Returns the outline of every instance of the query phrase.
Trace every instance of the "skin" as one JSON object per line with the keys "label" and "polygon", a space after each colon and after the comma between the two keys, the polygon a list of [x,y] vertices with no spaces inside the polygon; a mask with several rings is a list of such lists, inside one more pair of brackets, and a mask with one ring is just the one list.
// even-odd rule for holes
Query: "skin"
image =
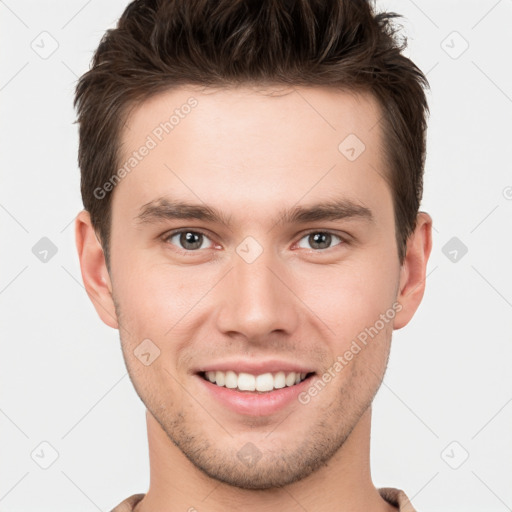
{"label": "skin", "polygon": [[[431,248],[431,217],[423,212],[418,213],[416,229],[409,239],[405,261],[400,265],[396,243],[392,196],[385,178],[379,105],[372,96],[323,88],[267,89],[201,89],[190,86],[167,91],[149,99],[131,112],[123,132],[122,161],[145,142],[147,135],[192,95],[199,103],[114,189],[112,201],[111,272],[107,271],[102,249],[85,210],[76,219],[76,239],[84,285],[102,321],[119,331],[124,357],[132,383],[146,407],[150,462],[150,489],[135,511],[242,511],[390,511],[396,509],[382,499],[372,482],[370,472],[371,404],[385,373],[393,330],[403,328],[415,313],[424,293],[426,267]],[[293,403],[277,413],[252,418],[229,410],[208,395],[194,370],[208,362],[237,357],[252,360],[274,357],[312,367],[318,380],[358,335],[396,304],[401,310],[308,404]],[[222,211],[232,226],[198,219],[163,219],[154,223],[136,221],[142,207],[161,196],[210,206]],[[325,202],[340,197],[372,210],[373,221],[360,217],[287,224],[276,223],[278,211]],[[350,132],[365,143],[365,151],[351,162],[337,148]],[[147,367],[133,353],[143,339],[150,339],[160,349],[160,356]],[[181,227],[205,233],[199,249],[193,249],[168,233]],[[250,264],[235,251],[246,236],[252,236],[264,251]],[[262,456],[253,467],[242,464],[236,453],[250,441]],[[308,236],[310,231],[333,234],[324,249]]]}

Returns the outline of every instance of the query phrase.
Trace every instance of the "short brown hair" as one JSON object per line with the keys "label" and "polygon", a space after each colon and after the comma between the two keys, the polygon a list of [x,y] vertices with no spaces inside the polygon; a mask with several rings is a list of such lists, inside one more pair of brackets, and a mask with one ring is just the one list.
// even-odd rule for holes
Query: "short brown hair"
{"label": "short brown hair", "polygon": [[385,173],[393,195],[396,237],[400,264],[405,257],[407,240],[414,230],[423,190],[423,175],[426,147],[426,120],[428,106],[424,90],[429,87],[427,79],[415,64],[401,53],[407,43],[403,36],[399,42],[394,21],[399,15],[387,12],[376,13],[373,5],[366,0],[135,0],[128,5],[115,28],[106,31],[93,57],[91,67],[78,81],[74,105],[78,112],[79,134],[78,160],[81,171],[81,190],[84,207],[90,213],[93,226],[99,235],[108,266],[112,192],[99,199],[95,192],[114,175],[118,165],[121,131],[130,109],[157,93],[182,85],[225,87],[249,84],[313,86],[326,86],[347,90],[371,92],[378,100],[383,112],[384,152],[389,172]]}

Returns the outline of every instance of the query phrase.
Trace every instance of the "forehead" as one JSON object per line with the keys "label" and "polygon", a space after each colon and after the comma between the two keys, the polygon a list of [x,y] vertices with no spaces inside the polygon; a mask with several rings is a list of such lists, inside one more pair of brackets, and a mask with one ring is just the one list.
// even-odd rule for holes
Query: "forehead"
{"label": "forehead", "polygon": [[125,167],[124,177],[114,190],[113,202],[133,209],[168,194],[183,200],[192,199],[226,206],[243,207],[249,216],[252,206],[262,208],[284,205],[286,195],[293,202],[334,195],[337,189],[362,200],[380,199],[386,188],[380,119],[382,114],[379,104],[372,95],[317,87],[257,88],[253,87],[207,88],[184,86],[155,95],[132,110],[122,130],[119,167]]}
{"label": "forehead", "polygon": [[[247,149],[254,141],[247,139],[247,135],[261,135],[260,143],[266,139],[272,142],[272,135],[280,134],[282,143],[303,137],[307,133],[309,141],[317,147],[320,138],[324,140],[325,146],[337,147],[338,140],[349,134],[357,135],[364,143],[372,144],[377,141],[380,131],[377,125],[382,116],[381,108],[374,96],[367,93],[323,87],[254,87],[245,86],[222,88],[195,87],[190,85],[178,87],[155,95],[132,109],[124,125],[121,137],[122,148],[131,150],[143,134],[150,135],[157,143],[164,142],[171,133],[177,142],[182,138],[189,138],[183,132],[189,129],[204,142],[227,135],[231,138],[234,147]],[[293,121],[302,121],[298,125]]]}

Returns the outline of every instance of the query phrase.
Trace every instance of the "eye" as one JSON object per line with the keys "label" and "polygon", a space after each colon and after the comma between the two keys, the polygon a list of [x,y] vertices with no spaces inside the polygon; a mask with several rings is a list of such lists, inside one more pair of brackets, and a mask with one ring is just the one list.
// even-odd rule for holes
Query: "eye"
{"label": "eye", "polygon": [[[201,232],[197,231],[187,230],[182,230],[171,233],[164,237],[164,241],[169,242],[174,245],[178,245],[179,248],[189,252],[207,248],[209,248],[204,246],[205,240],[210,240],[207,236]],[[173,239],[177,239],[177,242],[173,242]]]}
{"label": "eye", "polygon": [[306,240],[310,244],[313,249],[321,251],[330,248],[331,243],[333,240],[333,238],[337,239],[341,242],[345,242],[342,238],[337,235],[333,233],[322,231],[315,231],[309,233],[300,240],[298,246],[304,248],[309,248],[301,245],[302,240]]}

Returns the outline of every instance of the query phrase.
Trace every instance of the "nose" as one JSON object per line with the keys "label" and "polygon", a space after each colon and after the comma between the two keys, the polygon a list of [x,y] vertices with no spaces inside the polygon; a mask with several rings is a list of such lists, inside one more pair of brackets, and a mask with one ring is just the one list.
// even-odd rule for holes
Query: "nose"
{"label": "nose", "polygon": [[294,294],[291,273],[286,271],[285,263],[269,250],[265,250],[253,261],[247,260],[235,253],[233,259],[233,268],[222,282],[220,305],[216,320],[219,331],[226,335],[233,335],[237,334],[246,338],[252,343],[268,341],[269,335],[277,332],[288,334],[293,333],[298,325],[300,317],[300,302]]}

